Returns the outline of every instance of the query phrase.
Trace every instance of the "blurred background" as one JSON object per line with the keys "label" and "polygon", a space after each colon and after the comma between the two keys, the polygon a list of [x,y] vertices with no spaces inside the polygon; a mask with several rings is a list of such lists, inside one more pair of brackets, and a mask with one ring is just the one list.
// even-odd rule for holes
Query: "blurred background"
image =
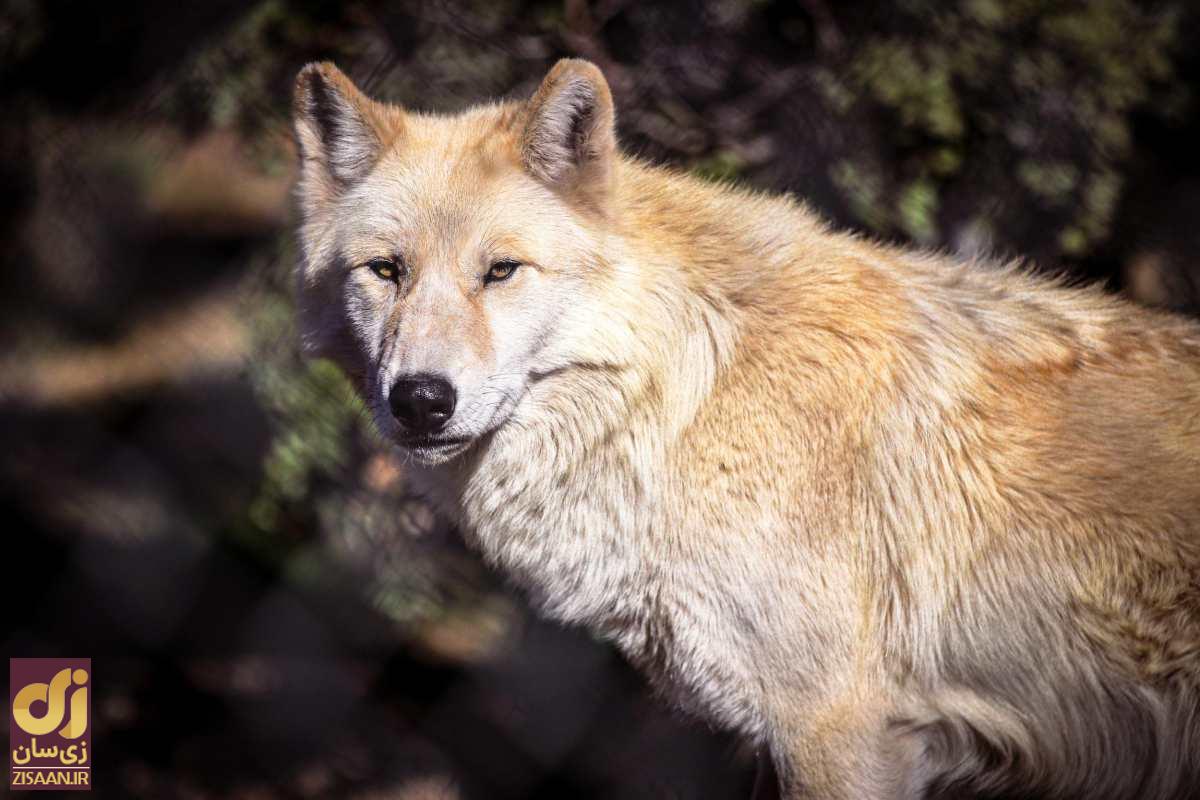
{"label": "blurred background", "polygon": [[331,58],[373,95],[423,110],[454,111],[487,97],[529,94],[555,59],[573,54],[597,61],[614,87],[622,145],[644,158],[803,197],[836,222],[887,239],[969,254],[1027,255],[1041,265],[1186,314],[1200,306],[1200,9],[1190,2],[995,0],[705,0],[701,2],[344,2],[68,3],[63,0],[18,0],[0,5],[0,480],[3,656],[89,656],[94,660],[94,782],[103,797],[172,798],[746,798],[751,790],[754,753],[657,703],[616,655],[584,634],[541,623],[407,490],[403,467],[378,441],[335,367],[298,358],[289,287],[295,256],[290,188],[296,157],[289,130],[290,83],[305,61]]}

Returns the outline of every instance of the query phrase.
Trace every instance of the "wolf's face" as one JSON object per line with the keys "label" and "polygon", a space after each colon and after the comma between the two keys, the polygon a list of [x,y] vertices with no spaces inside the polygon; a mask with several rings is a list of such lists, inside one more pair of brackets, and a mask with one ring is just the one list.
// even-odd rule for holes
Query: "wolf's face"
{"label": "wolf's face", "polygon": [[311,351],[336,358],[356,382],[381,431],[427,464],[448,460],[509,420],[538,373],[555,369],[549,347],[560,335],[561,318],[586,292],[602,261],[596,221],[602,219],[614,148],[611,98],[599,72],[586,63],[562,62],[528,104],[483,107],[455,117],[421,116],[370,101],[331,65],[310,65],[299,75],[296,93],[296,127],[303,160],[299,196],[302,211],[301,322]]}

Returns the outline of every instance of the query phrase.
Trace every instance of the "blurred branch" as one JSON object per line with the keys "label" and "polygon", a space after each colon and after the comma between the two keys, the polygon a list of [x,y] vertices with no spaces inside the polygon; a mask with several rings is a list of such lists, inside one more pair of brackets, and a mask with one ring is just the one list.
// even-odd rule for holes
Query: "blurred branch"
{"label": "blurred branch", "polygon": [[224,288],[213,294],[190,299],[183,307],[168,309],[138,323],[128,335],[113,343],[5,359],[0,365],[0,396],[5,402],[37,407],[73,406],[100,401],[113,396],[132,394],[163,383],[181,381],[201,375],[237,370],[248,353],[248,332],[240,315],[240,297],[235,289]]}

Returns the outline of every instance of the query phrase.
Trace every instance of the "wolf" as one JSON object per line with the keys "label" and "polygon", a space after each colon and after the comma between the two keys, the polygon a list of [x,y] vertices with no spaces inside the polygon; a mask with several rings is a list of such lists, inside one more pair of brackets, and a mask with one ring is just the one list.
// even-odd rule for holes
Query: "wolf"
{"label": "wolf", "polygon": [[770,754],[783,797],[831,799],[947,797],[1200,798],[1200,324],[1008,264],[980,263],[888,245],[834,230],[796,200],[712,183],[620,153],[610,86],[590,62],[559,61],[529,99],[494,102],[446,116],[372,101],[331,63],[306,65],[294,86],[294,123],[300,156],[298,305],[307,350],[341,364],[382,433],[410,456],[412,478],[478,549],[553,618],[588,628],[616,645],[672,703],[742,735]]}

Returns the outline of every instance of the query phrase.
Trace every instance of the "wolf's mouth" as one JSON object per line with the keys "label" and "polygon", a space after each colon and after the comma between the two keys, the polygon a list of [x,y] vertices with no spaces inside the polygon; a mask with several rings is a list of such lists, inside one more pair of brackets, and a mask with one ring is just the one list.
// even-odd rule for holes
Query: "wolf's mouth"
{"label": "wolf's mouth", "polygon": [[403,446],[410,449],[434,449],[454,447],[468,443],[470,439],[466,437],[435,437],[425,436],[423,437],[401,437],[398,442]]}
{"label": "wolf's mouth", "polygon": [[405,449],[416,462],[427,465],[432,466],[446,462],[466,451],[473,439],[469,437],[426,437],[401,437],[397,439],[398,444]]}

